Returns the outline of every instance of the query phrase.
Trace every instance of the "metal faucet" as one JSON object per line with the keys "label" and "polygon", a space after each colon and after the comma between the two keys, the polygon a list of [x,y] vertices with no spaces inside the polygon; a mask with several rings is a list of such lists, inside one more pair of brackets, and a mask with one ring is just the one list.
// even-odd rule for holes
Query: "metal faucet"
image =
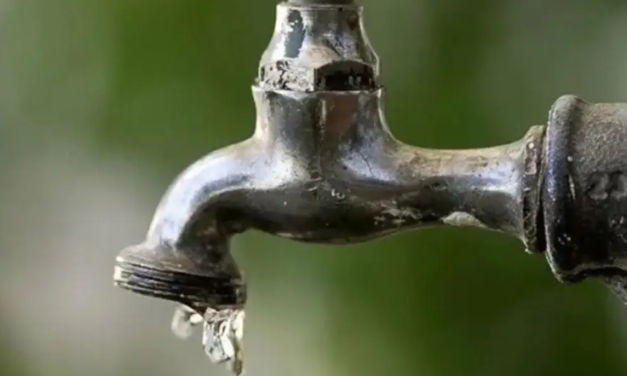
{"label": "metal faucet", "polygon": [[124,249],[116,259],[114,284],[131,291],[180,303],[173,326],[184,336],[191,325],[205,323],[205,348],[213,361],[232,363],[234,372],[240,374],[243,309],[246,299],[246,281],[229,252],[229,238],[250,228],[298,241],[335,245],[362,242],[404,231],[434,226],[470,226],[503,232],[520,239],[528,253],[544,255],[558,281],[571,284],[593,276],[599,278],[627,303],[627,104],[595,104],[570,96],[563,96],[552,105],[546,125],[533,126],[521,140],[504,145],[472,150],[434,150],[410,146],[393,137],[385,119],[378,58],[367,38],[362,19],[362,8],[352,0],[288,0],[278,4],[274,34],[262,57],[252,90],[257,113],[255,133],[249,139],[213,152],[190,166],[173,182],[157,209],[144,243]]}

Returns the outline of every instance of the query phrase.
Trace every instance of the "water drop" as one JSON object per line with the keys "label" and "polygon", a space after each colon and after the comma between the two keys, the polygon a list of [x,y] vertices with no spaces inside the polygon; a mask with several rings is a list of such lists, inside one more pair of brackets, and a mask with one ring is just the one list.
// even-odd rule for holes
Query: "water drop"
{"label": "water drop", "polygon": [[194,326],[203,323],[203,332],[202,343],[205,352],[211,362],[218,364],[225,364],[229,370],[237,376],[243,375],[243,329],[245,313],[242,309],[230,308],[218,309],[206,308],[204,316],[189,307],[181,305],[175,311],[171,326],[174,333],[179,338],[186,339],[191,336]]}
{"label": "water drop", "polygon": [[171,326],[172,330],[176,336],[182,339],[187,339],[192,335],[193,331],[193,327],[201,323],[203,320],[202,316],[187,306],[182,305],[176,308],[172,321]]}

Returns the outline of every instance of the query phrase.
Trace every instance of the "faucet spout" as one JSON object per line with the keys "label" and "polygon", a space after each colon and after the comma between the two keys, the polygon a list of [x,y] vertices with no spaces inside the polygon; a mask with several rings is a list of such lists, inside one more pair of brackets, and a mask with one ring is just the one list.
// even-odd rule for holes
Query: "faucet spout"
{"label": "faucet spout", "polygon": [[246,292],[244,280],[229,252],[228,243],[230,236],[239,230],[228,219],[229,214],[222,208],[228,208],[230,203],[239,199],[251,176],[250,169],[254,168],[255,150],[250,140],[221,149],[211,153],[190,166],[174,181],[164,196],[156,211],[144,242],[125,249],[118,256],[114,279],[117,285],[138,293],[176,301],[202,311],[208,307],[241,306],[245,303]]}

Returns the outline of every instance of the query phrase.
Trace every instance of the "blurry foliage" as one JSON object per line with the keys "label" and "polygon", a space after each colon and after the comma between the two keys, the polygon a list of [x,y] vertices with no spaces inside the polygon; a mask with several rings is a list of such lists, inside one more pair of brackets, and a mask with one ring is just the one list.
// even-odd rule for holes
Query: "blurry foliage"
{"label": "blurry foliage", "polygon": [[[274,267],[271,257],[283,258],[292,268],[316,270],[333,304],[328,306],[335,319],[328,323],[329,353],[351,375],[442,375],[549,376],[582,374],[617,375],[625,372],[618,336],[608,323],[605,291],[593,282],[570,289],[557,284],[541,257],[526,255],[518,242],[496,233],[459,229],[442,229],[402,235],[355,246],[334,248],[297,244],[255,233],[245,235],[235,248],[246,253],[249,274]],[[164,185],[188,164],[209,151],[250,136],[254,125],[254,110],[250,89],[260,55],[268,42],[274,23],[274,1],[192,0],[27,0],[3,17],[5,49],[0,61],[15,69],[2,68],[0,75],[17,89],[0,91],[4,105],[14,110],[6,115],[21,123],[42,125],[40,129],[69,135],[80,130],[69,125],[83,112],[80,99],[95,83],[86,79],[71,86],[95,60],[100,63],[83,75],[102,77],[103,97],[90,116],[94,143],[111,155],[125,155],[151,171]],[[405,1],[364,1],[371,40],[381,54],[387,91],[388,120],[398,138],[424,147],[477,147],[517,140],[531,124],[516,119],[544,120],[551,100],[572,88],[596,93],[595,83],[576,75],[562,75],[536,91],[526,77],[517,64],[491,73],[506,82],[499,86],[508,100],[506,114],[496,115],[482,88],[487,55],[506,42],[502,16],[512,2],[500,0],[458,0],[417,2],[422,14],[403,16]],[[561,47],[548,41],[520,65],[570,66],[558,53],[549,56],[539,52]],[[587,2],[536,2],[529,2],[531,15],[547,12],[547,19]],[[625,7],[623,2],[596,0],[606,14]],[[604,24],[585,17],[585,12],[571,15],[573,20],[588,20],[588,29]],[[58,87],[64,87],[72,100],[55,97]],[[571,76],[573,87],[557,87]],[[403,64],[405,57],[417,62],[415,68]],[[33,32],[17,42],[20,30]],[[568,17],[554,28],[568,28]],[[30,38],[45,38],[46,43],[29,42]],[[405,69],[387,72],[388,65]],[[411,35],[419,27],[426,35]],[[404,18],[401,24],[394,24],[395,16]],[[0,361],[10,367],[6,354]],[[425,24],[412,24],[412,16]],[[503,118],[514,119],[506,124],[499,123]],[[38,52],[32,46],[49,48]],[[535,28],[530,17],[527,28]],[[48,119],[56,119],[47,130]]]}

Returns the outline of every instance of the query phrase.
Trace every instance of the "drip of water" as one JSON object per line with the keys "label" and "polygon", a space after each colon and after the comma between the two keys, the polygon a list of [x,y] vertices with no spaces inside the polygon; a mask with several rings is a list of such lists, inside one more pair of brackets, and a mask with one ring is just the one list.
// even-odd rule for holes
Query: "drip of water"
{"label": "drip of water", "polygon": [[208,309],[205,315],[205,319],[203,327],[203,345],[206,353],[212,362],[217,363],[226,363],[228,368],[237,376],[243,374],[243,326],[245,314],[243,310],[237,309],[230,309],[218,310]]}
{"label": "drip of water", "polygon": [[171,327],[175,335],[181,339],[186,339],[190,337],[193,333],[193,327],[203,322],[203,317],[195,311],[188,307],[181,304],[175,311],[172,322]]}
{"label": "drip of water", "polygon": [[227,368],[237,376],[242,375],[244,371],[243,366],[243,330],[245,314],[244,309],[232,308],[219,309],[207,308],[203,315],[187,306],[179,306],[176,310],[172,322],[172,329],[175,335],[180,338],[185,339],[190,337],[195,326],[203,322],[203,332],[202,343],[206,354],[209,358],[211,362],[218,364],[226,364]]}

